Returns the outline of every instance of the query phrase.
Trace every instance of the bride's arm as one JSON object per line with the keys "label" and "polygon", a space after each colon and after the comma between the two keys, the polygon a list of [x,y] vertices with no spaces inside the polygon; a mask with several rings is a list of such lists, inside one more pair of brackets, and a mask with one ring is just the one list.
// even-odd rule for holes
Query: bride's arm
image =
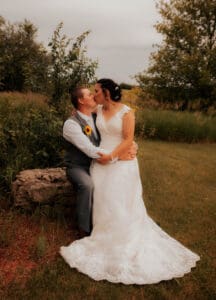
{"label": "bride's arm", "polygon": [[125,153],[131,146],[133,142],[134,138],[135,122],[135,118],[134,113],[131,109],[128,113],[124,114],[123,118],[123,122],[122,129],[123,139],[121,143],[115,148],[111,154],[112,158],[113,159],[120,156],[120,155]]}
{"label": "bride's arm", "polygon": [[135,122],[135,118],[134,113],[131,109],[128,113],[124,114],[123,118],[123,122],[122,129],[123,139],[122,141],[110,154],[106,155],[102,155],[100,159],[97,161],[100,163],[105,164],[110,161],[111,161],[116,158],[117,158],[123,154],[125,154],[131,146],[133,142],[134,138]]}

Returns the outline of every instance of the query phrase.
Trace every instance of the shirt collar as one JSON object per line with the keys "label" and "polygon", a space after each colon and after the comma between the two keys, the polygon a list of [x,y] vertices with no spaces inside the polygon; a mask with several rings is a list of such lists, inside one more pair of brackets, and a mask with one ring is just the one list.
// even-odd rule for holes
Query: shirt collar
{"label": "shirt collar", "polygon": [[89,116],[84,114],[78,110],[77,111],[77,112],[81,118],[82,118],[86,121],[92,120],[92,115]]}

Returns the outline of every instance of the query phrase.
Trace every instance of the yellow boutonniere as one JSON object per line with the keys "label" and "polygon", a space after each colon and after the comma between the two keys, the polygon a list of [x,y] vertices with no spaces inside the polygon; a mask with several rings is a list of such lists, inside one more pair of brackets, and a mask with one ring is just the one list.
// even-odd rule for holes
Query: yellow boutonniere
{"label": "yellow boutonniere", "polygon": [[87,124],[84,128],[84,132],[87,136],[91,135],[92,131],[92,128],[88,125]]}

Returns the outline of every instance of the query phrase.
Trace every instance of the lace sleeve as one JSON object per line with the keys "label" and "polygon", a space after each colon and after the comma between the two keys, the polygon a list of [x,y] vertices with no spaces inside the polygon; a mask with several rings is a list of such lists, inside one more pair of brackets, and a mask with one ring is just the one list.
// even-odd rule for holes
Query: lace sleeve
{"label": "lace sleeve", "polygon": [[121,118],[132,109],[128,106],[126,105],[124,105],[120,112],[119,113],[119,114]]}

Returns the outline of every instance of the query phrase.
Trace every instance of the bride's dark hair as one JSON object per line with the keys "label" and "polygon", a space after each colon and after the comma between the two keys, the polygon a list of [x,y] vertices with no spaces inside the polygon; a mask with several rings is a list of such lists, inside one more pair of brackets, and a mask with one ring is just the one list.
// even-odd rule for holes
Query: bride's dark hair
{"label": "bride's dark hair", "polygon": [[106,90],[108,90],[110,92],[110,96],[112,100],[117,102],[120,101],[121,97],[121,90],[120,86],[111,79],[104,78],[99,80],[98,79],[97,83],[100,84],[104,94],[106,95]]}

